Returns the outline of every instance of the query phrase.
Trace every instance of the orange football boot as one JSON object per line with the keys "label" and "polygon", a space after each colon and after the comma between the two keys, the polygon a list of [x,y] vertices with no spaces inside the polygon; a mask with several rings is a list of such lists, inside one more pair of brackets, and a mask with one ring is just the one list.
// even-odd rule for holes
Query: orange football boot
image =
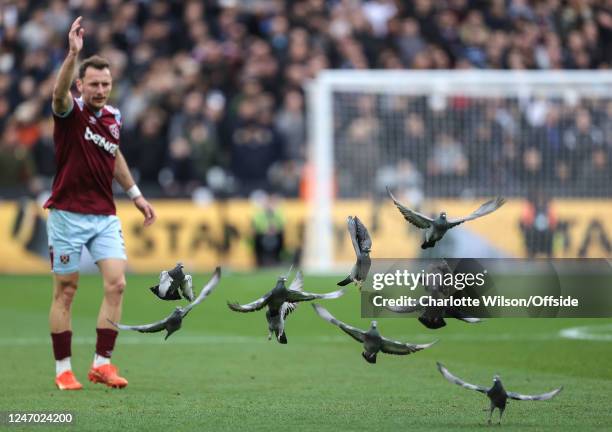
{"label": "orange football boot", "polygon": [[109,387],[116,388],[123,388],[127,386],[128,382],[126,379],[118,375],[118,370],[116,366],[112,364],[106,364],[95,368],[92,366],[88,374],[88,379],[93,383],[101,383],[105,384]]}
{"label": "orange football boot", "polygon": [[62,373],[56,377],[55,382],[57,386],[60,390],[79,390],[83,387],[81,383],[77,380],[71,370],[67,370]]}

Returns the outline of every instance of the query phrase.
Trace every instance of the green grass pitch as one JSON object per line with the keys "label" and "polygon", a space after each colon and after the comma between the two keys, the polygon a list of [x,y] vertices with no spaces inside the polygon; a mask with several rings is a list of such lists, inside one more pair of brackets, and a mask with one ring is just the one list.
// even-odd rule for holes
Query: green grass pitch
{"label": "green grass pitch", "polygon": [[[238,274],[225,272],[215,292],[187,317],[181,330],[164,343],[162,334],[121,333],[112,360],[131,384],[122,391],[88,383],[85,376],[92,360],[95,341],[95,321],[102,294],[99,275],[82,276],[73,309],[73,369],[85,388],[78,392],[59,392],[53,385],[54,368],[47,321],[51,290],[51,276],[0,276],[0,384],[0,411],[73,411],[76,423],[69,430],[105,431],[118,430],[263,430],[267,431],[410,430],[489,430],[486,424],[488,400],[482,395],[445,382],[434,365],[439,360],[453,373],[472,383],[490,385],[494,373],[500,373],[506,389],[524,393],[545,392],[563,384],[565,390],[552,401],[534,402],[510,401],[501,426],[507,431],[570,431],[603,430],[612,426],[612,320],[542,319],[491,319],[474,326],[450,319],[446,328],[428,331],[414,318],[381,319],[378,324],[383,335],[405,341],[422,343],[438,339],[438,344],[428,350],[408,356],[379,355],[377,365],[369,365],[360,357],[361,347],[335,327],[317,317],[309,304],[301,304],[287,321],[288,346],[268,341],[264,312],[240,314],[228,310],[226,300],[251,301],[273,287],[277,273]],[[129,275],[122,320],[125,324],[144,324],[168,315],[175,303],[158,301],[147,289],[158,276]],[[361,318],[357,288],[351,286],[344,298],[320,302],[338,318],[355,326],[368,327],[369,321]],[[559,335],[564,328],[583,327],[608,331],[608,341],[565,339]],[[338,278],[305,276],[305,290],[317,292],[332,291]],[[199,289],[208,279],[208,275],[194,275],[194,288]],[[35,430],[59,430],[37,426]]]}

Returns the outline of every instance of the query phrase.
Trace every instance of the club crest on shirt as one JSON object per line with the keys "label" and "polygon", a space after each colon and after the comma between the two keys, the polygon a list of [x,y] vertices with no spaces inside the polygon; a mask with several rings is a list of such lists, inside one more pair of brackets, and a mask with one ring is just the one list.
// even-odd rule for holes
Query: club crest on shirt
{"label": "club crest on shirt", "polygon": [[114,123],[109,126],[109,130],[111,134],[114,138],[118,140],[120,135],[119,127],[118,124]]}
{"label": "club crest on shirt", "polygon": [[60,255],[60,262],[63,264],[68,264],[70,260],[70,256],[68,255]]}

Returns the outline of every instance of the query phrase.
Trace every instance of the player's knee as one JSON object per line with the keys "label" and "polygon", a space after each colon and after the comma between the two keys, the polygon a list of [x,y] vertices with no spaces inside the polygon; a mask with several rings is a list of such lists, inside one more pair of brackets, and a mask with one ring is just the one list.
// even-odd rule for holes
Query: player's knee
{"label": "player's knee", "polygon": [[124,278],[119,278],[110,281],[106,283],[105,290],[106,295],[113,298],[121,298],[125,290],[126,282]]}
{"label": "player's knee", "polygon": [[70,307],[76,293],[77,287],[77,283],[72,280],[63,280],[57,282],[56,287],[54,294],[54,300],[61,303],[66,307]]}

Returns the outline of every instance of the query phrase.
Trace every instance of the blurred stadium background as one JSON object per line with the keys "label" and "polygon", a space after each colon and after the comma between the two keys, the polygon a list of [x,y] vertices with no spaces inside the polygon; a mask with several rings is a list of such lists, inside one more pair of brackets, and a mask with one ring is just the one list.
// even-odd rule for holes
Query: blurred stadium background
{"label": "blurred stadium background", "polygon": [[374,257],[418,256],[418,234],[406,226],[385,196],[384,186],[390,185],[407,205],[432,213],[444,207],[451,215],[465,213],[493,194],[510,198],[504,211],[451,233],[434,252],[446,256],[510,256],[610,257],[612,236],[612,173],[611,166],[612,108],[610,66],[612,51],[612,9],[609,1],[475,1],[457,0],[285,1],[247,0],[171,1],[55,0],[48,3],[20,0],[2,2],[0,40],[0,219],[2,223],[0,272],[47,272],[45,214],[40,205],[49,191],[54,172],[50,96],[54,78],[65,54],[67,28],[75,16],[83,14],[86,31],[83,57],[98,52],[111,60],[115,82],[111,101],[123,111],[122,149],[141,187],[160,212],[160,221],[148,231],[141,228],[139,215],[127,201],[119,204],[132,272],[156,272],[182,258],[191,269],[208,270],[218,263],[242,270],[299,259],[308,271],[328,271],[340,268],[351,260],[351,247],[345,232],[345,215],[358,214],[374,233]]}
{"label": "blurred stadium background", "polygon": [[[372,257],[415,257],[421,255],[419,234],[408,226],[384,194],[387,184],[404,203],[427,213],[446,209],[450,215],[466,214],[492,195],[504,195],[509,201],[499,212],[450,231],[431,253],[448,257],[610,257],[612,246],[612,77],[612,2],[608,0],[217,0],[187,1],[135,0],[5,0],[0,2],[0,343],[2,364],[0,410],[76,411],[79,430],[193,430],[195,424],[211,430],[358,430],[474,430],[485,422],[485,401],[443,381],[434,366],[437,359],[468,381],[484,384],[498,371],[512,390],[533,393],[565,384],[566,390],[552,402],[512,404],[505,416],[504,430],[605,430],[612,423],[608,397],[612,389],[610,320],[542,319],[499,319],[472,326],[454,321],[433,333],[413,319],[382,319],[380,329],[390,337],[413,342],[442,341],[430,350],[405,358],[387,355],[375,368],[361,360],[358,346],[303,305],[289,318],[287,347],[267,341],[263,313],[238,315],[227,310],[225,300],[250,301],[270,289],[275,278],[297,260],[306,271],[305,289],[329,292],[354,256],[346,230],[346,215],[358,214],[375,239]],[[47,319],[51,289],[43,203],[54,175],[50,94],[56,73],[66,53],[68,25],[78,15],[84,16],[84,57],[99,52],[113,63],[114,88],[111,101],[123,114],[121,147],[143,192],[154,204],[160,219],[145,231],[141,216],[120,190],[116,191],[130,265],[123,314],[126,324],[152,322],[167,314],[171,305],[153,300],[148,290],[160,272],[181,260],[200,286],[215,265],[224,267],[219,289],[188,318],[182,331],[163,343],[160,335],[121,334],[113,359],[131,381],[127,392],[114,392],[88,384],[79,396],[55,391]],[[83,380],[93,352],[95,319],[101,295],[99,275],[82,275],[73,310],[75,372]],[[338,318],[365,328],[370,322],[359,317],[359,292],[350,289],[342,299],[324,303]],[[85,257],[82,268],[96,274],[96,266]]]}

